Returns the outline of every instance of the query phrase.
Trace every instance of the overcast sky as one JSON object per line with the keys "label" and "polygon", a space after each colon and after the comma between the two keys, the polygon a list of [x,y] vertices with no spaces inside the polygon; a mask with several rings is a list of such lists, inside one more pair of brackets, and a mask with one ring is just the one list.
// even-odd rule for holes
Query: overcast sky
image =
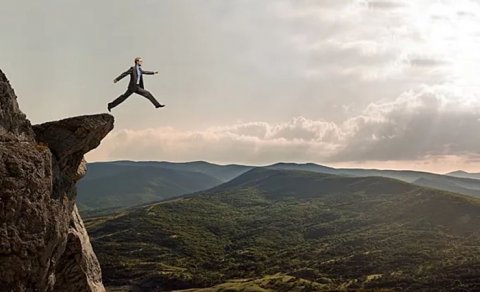
{"label": "overcast sky", "polygon": [[190,1],[174,0],[32,1],[18,0],[4,2],[0,11],[0,66],[9,78],[19,98],[20,106],[34,124],[79,115],[105,112],[107,103],[125,91],[129,77],[114,85],[113,79],[132,65],[134,56],[143,56],[145,69],[161,71],[159,75],[145,76],[145,85],[166,108],[156,109],[144,97],[133,95],[113,111],[116,121],[114,130],[97,149],[86,156],[90,162],[122,159],[183,161],[202,160],[218,163],[235,163],[261,165],[277,162],[312,162],[332,166],[413,169],[443,172],[459,169],[480,172],[480,8],[478,1],[459,0],[371,1],[338,0],[292,1],[242,0]]}

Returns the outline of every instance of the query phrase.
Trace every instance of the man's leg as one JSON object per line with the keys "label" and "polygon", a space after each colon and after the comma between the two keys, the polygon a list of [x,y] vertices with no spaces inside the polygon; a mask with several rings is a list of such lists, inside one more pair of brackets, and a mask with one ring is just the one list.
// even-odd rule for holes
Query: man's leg
{"label": "man's leg", "polygon": [[109,103],[108,104],[108,108],[109,110],[115,107],[121,103],[129,97],[133,92],[132,90],[128,89],[127,90],[124,94],[121,95],[113,101]]}
{"label": "man's leg", "polygon": [[150,92],[140,87],[137,87],[136,91],[135,91],[136,93],[145,97],[151,101],[154,105],[156,108],[165,106],[163,105],[161,105],[154,97]]}

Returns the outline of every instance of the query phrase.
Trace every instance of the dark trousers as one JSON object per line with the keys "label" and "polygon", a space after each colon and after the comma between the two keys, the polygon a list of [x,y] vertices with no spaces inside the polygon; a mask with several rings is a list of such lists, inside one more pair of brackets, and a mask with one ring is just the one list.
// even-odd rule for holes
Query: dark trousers
{"label": "dark trousers", "polygon": [[131,94],[136,93],[147,98],[148,99],[156,106],[154,107],[158,107],[161,105],[160,104],[154,97],[150,92],[138,86],[134,87],[136,88],[128,88],[126,92],[120,96],[110,103],[110,108],[114,108],[128,98]]}

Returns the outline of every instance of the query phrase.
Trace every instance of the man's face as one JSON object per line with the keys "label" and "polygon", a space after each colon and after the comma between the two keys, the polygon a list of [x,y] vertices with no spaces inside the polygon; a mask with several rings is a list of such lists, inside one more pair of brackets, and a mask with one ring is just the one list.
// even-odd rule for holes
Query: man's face
{"label": "man's face", "polygon": [[137,63],[140,67],[143,63],[143,59],[139,59],[137,62]]}

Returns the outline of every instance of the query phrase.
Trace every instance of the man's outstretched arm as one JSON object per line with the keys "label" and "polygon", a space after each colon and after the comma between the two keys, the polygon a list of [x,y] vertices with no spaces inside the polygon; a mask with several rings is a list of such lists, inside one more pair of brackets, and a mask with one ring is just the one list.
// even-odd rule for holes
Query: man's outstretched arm
{"label": "man's outstretched arm", "polygon": [[132,68],[129,68],[129,69],[121,74],[116,78],[114,79],[114,83],[118,82],[119,81],[131,73]]}
{"label": "man's outstretched arm", "polygon": [[158,71],[148,71],[141,69],[143,74],[149,75],[158,74]]}

